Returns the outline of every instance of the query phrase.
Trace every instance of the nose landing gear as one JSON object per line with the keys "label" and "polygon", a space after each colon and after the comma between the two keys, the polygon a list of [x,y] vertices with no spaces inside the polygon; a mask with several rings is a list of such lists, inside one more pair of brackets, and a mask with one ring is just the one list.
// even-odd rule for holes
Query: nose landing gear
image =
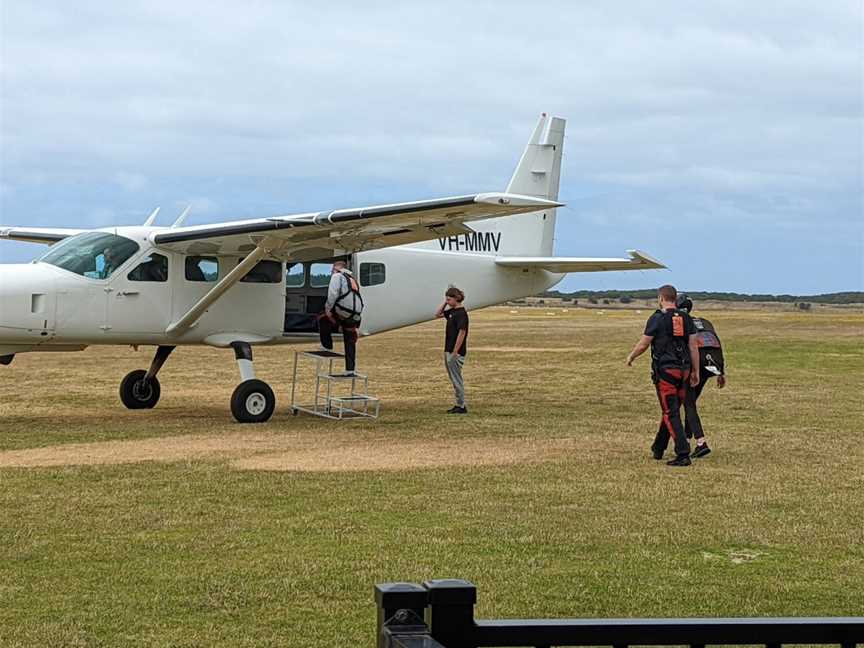
{"label": "nose landing gear", "polygon": [[121,382],[119,391],[121,400],[128,409],[152,409],[159,401],[161,394],[161,386],[156,376],[175,347],[173,346],[159,346],[149,370],[135,370],[126,375]]}

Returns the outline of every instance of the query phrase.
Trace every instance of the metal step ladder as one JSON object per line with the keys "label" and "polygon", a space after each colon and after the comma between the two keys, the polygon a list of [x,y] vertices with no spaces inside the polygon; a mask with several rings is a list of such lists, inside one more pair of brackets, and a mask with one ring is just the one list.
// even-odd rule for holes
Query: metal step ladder
{"label": "metal step ladder", "polygon": [[[379,399],[368,394],[368,375],[356,372],[348,373],[334,371],[334,360],[344,360],[344,355],[335,351],[318,350],[314,351],[295,351],[294,358],[291,405],[294,416],[302,412],[334,420],[343,420],[364,418],[378,419],[380,404]],[[298,387],[301,359],[309,359],[313,360],[314,378],[314,387],[301,396],[302,387]]]}

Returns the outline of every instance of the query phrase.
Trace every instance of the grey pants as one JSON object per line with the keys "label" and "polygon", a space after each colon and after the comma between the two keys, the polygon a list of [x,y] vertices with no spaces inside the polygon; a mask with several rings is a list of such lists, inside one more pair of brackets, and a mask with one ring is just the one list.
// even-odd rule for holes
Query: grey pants
{"label": "grey pants", "polygon": [[456,406],[465,407],[465,396],[464,383],[462,375],[462,370],[465,361],[463,356],[453,353],[445,352],[445,365],[450,380],[453,386],[456,400]]}

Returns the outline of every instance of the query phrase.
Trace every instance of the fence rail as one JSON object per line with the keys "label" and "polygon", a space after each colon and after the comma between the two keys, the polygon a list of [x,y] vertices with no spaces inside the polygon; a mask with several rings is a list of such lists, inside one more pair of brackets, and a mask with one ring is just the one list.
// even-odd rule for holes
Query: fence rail
{"label": "fence rail", "polygon": [[661,619],[483,620],[475,620],[476,588],[471,582],[460,580],[433,580],[420,585],[409,583],[390,583],[377,585],[375,589],[378,608],[378,648],[437,648],[524,647],[544,648],[578,646],[611,646],[621,648],[632,645],[687,645],[698,648],[708,645],[747,644],[778,648],[784,644],[833,644],[851,648],[864,641],[864,617],[791,618]]}

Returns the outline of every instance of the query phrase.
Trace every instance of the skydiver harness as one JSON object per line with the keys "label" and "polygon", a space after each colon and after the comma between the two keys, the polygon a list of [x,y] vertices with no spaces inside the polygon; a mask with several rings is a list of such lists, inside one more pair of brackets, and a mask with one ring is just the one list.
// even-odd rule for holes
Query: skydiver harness
{"label": "skydiver harness", "polygon": [[678,309],[663,311],[659,310],[655,312],[662,315],[659,332],[652,341],[652,379],[656,384],[660,379],[673,384],[678,384],[682,379],[668,373],[666,369],[679,369],[685,372],[691,368],[688,341],[688,337],[685,329],[686,313]]}
{"label": "skydiver harness", "polygon": [[700,358],[700,371],[706,371],[712,375],[717,376],[724,375],[724,361],[721,343],[711,322],[705,319],[699,318],[693,318],[694,325],[697,331],[696,335]]}
{"label": "skydiver harness", "polygon": [[334,303],[333,310],[343,328],[354,328],[359,326],[364,305],[357,281],[353,276],[347,272],[339,272],[345,279],[346,288],[336,299]]}

